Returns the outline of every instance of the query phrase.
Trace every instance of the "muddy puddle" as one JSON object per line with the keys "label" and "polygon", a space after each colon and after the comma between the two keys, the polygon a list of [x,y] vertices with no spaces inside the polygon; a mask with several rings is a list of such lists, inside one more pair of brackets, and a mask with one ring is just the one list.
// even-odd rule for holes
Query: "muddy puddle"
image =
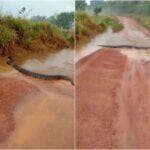
{"label": "muddy puddle", "polygon": [[120,17],[119,19],[122,24],[123,22],[124,27],[125,28],[121,31],[117,33],[114,33],[110,27],[106,32],[97,36],[84,46],[77,52],[77,56],[76,61],[77,61],[86,56],[89,55],[94,52],[101,49],[102,47],[98,45],[118,45],[131,45],[141,47],[150,47],[150,38],[149,33],[146,34],[144,29],[139,27],[135,21],[129,18],[124,17]]}

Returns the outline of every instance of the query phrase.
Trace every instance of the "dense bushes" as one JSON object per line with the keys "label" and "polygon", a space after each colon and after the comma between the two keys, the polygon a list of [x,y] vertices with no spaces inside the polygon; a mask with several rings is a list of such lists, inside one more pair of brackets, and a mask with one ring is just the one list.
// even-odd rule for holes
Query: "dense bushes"
{"label": "dense bushes", "polygon": [[54,25],[55,25],[61,29],[67,30],[73,28],[74,26],[74,12],[62,12],[62,13],[51,16],[50,17],[42,16],[39,15],[31,17],[31,20],[34,22],[49,22],[53,24]]}
{"label": "dense bushes", "polygon": [[98,25],[102,27],[102,31],[104,31],[109,27],[111,27],[114,32],[115,32],[119,31],[123,29],[123,25],[120,23],[119,22],[118,18],[114,16],[110,16],[98,15],[100,16],[95,16],[95,20]]}
{"label": "dense bushes", "polygon": [[50,48],[52,47],[54,50],[68,47],[72,46],[73,42],[69,40],[70,32],[68,35],[66,32],[65,36],[62,31],[57,27],[48,22],[33,22],[33,21],[21,18],[14,18],[11,16],[3,16],[5,17],[0,17],[0,48],[2,49],[3,53],[3,54],[7,54],[9,50],[9,49],[13,49],[14,46],[19,46],[27,50],[31,50],[32,52],[32,43],[37,40],[41,43],[45,44],[46,46]]}
{"label": "dense bushes", "polygon": [[95,23],[93,18],[86,14],[87,13],[81,12],[77,12],[76,15],[76,34],[77,46],[83,43],[88,41],[89,39],[93,37],[100,32],[101,28],[100,30],[100,26]]}
{"label": "dense bushes", "polygon": [[0,42],[1,54],[3,54],[8,53],[9,49],[8,48],[14,44],[16,37],[16,35],[14,31],[3,25],[0,25]]}
{"label": "dense bushes", "polygon": [[51,22],[53,24],[60,28],[67,29],[69,29],[73,27],[74,23],[74,12],[63,12],[55,16],[49,17],[47,20]]}

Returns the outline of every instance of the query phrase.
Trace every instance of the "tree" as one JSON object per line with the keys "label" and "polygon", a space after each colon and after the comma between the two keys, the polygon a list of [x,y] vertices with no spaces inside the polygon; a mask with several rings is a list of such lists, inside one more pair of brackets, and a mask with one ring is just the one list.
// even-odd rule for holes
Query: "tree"
{"label": "tree", "polygon": [[64,12],[57,15],[58,16],[53,16],[47,19],[49,20],[49,21],[59,27],[64,29],[68,29],[71,28],[74,22],[74,12]]}
{"label": "tree", "polygon": [[43,22],[47,21],[47,20],[46,16],[42,16],[39,15],[31,17],[31,20],[35,22],[39,22],[39,21]]}
{"label": "tree", "polygon": [[95,15],[99,14],[102,10],[102,8],[100,7],[95,7],[94,9],[94,13]]}
{"label": "tree", "polygon": [[86,1],[84,0],[76,0],[75,2],[75,6],[76,10],[83,11],[86,9],[87,5]]}

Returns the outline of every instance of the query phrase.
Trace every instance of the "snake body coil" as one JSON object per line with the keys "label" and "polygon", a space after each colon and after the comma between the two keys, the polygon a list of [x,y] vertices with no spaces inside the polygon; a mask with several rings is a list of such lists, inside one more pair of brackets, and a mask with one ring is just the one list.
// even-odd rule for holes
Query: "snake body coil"
{"label": "snake body coil", "polygon": [[16,64],[15,63],[13,59],[11,58],[13,57],[8,57],[8,59],[7,64],[10,65],[18,71],[28,76],[29,76],[40,79],[49,80],[61,80],[61,79],[65,80],[70,81],[73,86],[74,84],[73,80],[66,76],[62,75],[48,75],[37,73],[27,70]]}
{"label": "snake body coil", "polygon": [[107,48],[126,48],[133,49],[131,48],[138,49],[146,49],[144,50],[150,49],[150,47],[142,47],[129,45],[97,45],[100,46]]}

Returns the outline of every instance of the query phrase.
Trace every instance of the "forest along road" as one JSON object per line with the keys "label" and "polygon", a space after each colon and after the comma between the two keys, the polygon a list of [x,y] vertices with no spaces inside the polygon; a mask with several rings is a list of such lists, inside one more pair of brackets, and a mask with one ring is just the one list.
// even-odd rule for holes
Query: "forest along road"
{"label": "forest along road", "polygon": [[[72,86],[70,82],[64,80],[56,81],[48,81],[37,79],[23,75],[12,68],[12,71],[5,73],[0,73],[0,148],[62,148],[73,148],[74,142],[74,86]],[[43,66],[46,73],[49,73],[50,68],[48,64],[52,63],[47,59]],[[39,67],[34,63],[33,68],[31,64],[29,69],[33,70]],[[53,66],[54,69],[54,63]],[[42,67],[39,68],[42,69]]]}
{"label": "forest along road", "polygon": [[[150,78],[150,49],[146,50],[129,49],[125,48],[121,49],[103,48],[89,55],[84,57],[77,62],[76,96],[77,100],[76,110],[77,112],[77,148],[150,148]],[[100,44],[111,45],[124,45],[145,46],[149,47],[150,36],[149,31],[139,26],[133,19],[121,17],[120,20],[125,26],[124,30],[118,33],[110,34],[110,36],[105,38]]]}

